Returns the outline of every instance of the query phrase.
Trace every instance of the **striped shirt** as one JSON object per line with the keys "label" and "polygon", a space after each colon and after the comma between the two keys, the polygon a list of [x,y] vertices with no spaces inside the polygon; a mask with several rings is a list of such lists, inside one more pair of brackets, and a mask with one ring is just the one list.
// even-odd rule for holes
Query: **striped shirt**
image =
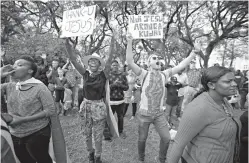
{"label": "striped shirt", "polygon": [[[237,123],[240,127],[239,117],[226,115],[224,109],[214,102],[207,92],[205,92],[196,98],[188,105],[186,110],[183,115],[173,144],[172,149],[169,155],[168,162],[171,163],[177,163],[181,156],[189,163],[233,163],[233,159],[234,155],[236,138],[237,130]],[[231,105],[227,101],[225,106],[229,111],[230,113],[234,114]],[[236,124],[234,120],[236,120]]]}
{"label": "striped shirt", "polygon": [[[55,107],[52,95],[51,94],[47,87],[42,83],[38,84],[29,84],[32,86],[30,86],[26,89],[23,88],[22,90],[16,90],[16,83],[4,83],[6,84],[1,84],[1,91],[2,93],[7,95],[7,104],[8,112],[13,114],[14,115],[23,117],[30,116],[34,115],[42,111],[45,111],[49,116],[50,112],[52,115],[55,111]],[[34,120],[35,121],[25,122],[20,124],[12,127],[10,127],[10,130],[11,134],[17,137],[24,137],[36,132],[45,127],[49,124],[49,118],[43,117],[45,118]]]}

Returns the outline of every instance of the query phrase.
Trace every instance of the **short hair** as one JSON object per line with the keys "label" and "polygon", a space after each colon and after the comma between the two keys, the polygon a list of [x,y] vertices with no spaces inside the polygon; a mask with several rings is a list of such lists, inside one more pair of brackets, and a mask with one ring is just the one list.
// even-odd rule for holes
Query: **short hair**
{"label": "short hair", "polygon": [[29,62],[30,64],[30,68],[33,70],[32,77],[34,77],[37,71],[37,69],[38,69],[34,59],[33,58],[33,57],[25,55],[22,56],[18,58],[21,59],[22,59]]}

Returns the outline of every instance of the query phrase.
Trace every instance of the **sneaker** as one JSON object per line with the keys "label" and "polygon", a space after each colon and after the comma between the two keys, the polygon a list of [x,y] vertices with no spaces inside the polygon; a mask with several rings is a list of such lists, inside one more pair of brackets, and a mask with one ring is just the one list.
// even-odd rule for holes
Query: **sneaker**
{"label": "sneaker", "polygon": [[95,153],[96,152],[91,152],[88,157],[89,159],[89,163],[94,163],[95,161],[95,155],[94,157]]}
{"label": "sneaker", "polygon": [[133,116],[129,119],[132,120],[136,117]]}
{"label": "sneaker", "polygon": [[119,134],[120,137],[124,139],[126,139],[127,135],[126,137],[126,134],[123,132]]}
{"label": "sneaker", "polygon": [[111,137],[108,137],[104,138],[105,141],[112,142],[112,138]]}
{"label": "sneaker", "polygon": [[156,156],[155,159],[156,163],[167,163],[165,161],[161,161],[159,158],[159,156]]}
{"label": "sneaker", "polygon": [[102,163],[101,158],[102,157],[95,157],[95,162],[93,163]]}

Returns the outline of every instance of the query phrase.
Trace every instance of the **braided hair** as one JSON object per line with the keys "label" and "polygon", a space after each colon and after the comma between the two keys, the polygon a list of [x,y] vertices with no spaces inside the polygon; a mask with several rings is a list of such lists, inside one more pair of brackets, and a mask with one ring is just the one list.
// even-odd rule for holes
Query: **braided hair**
{"label": "braided hair", "polygon": [[202,75],[201,79],[202,89],[196,94],[194,98],[195,98],[204,92],[210,91],[209,90],[208,83],[211,82],[217,82],[221,77],[230,72],[231,72],[233,71],[229,69],[221,66],[213,66],[208,68],[207,68],[202,71]]}

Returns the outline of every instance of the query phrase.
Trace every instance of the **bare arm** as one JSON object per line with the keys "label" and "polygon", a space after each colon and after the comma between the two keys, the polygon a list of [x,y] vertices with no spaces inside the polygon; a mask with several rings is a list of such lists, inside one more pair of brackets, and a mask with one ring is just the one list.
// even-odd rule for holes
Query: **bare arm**
{"label": "bare arm", "polygon": [[198,41],[195,45],[194,49],[189,56],[185,59],[178,65],[172,68],[172,75],[173,75],[179,72],[189,65],[191,61],[195,58],[197,53],[201,51],[201,46],[199,42]]}
{"label": "bare arm", "polygon": [[67,54],[75,68],[76,68],[81,75],[85,75],[83,74],[87,71],[86,70],[82,65],[77,62],[77,58],[73,53],[72,47],[69,43],[69,41],[70,40],[66,39],[66,43],[65,43]]}
{"label": "bare arm", "polygon": [[109,55],[107,56],[109,56],[107,61],[106,62],[104,72],[106,77],[109,78],[109,74],[111,69],[111,62],[113,58],[114,50],[113,46],[114,48],[116,41],[115,43],[114,35],[111,39],[111,43],[109,49]]}
{"label": "bare arm", "polygon": [[66,70],[69,64],[69,61],[67,61],[67,63],[61,68],[65,71]]}
{"label": "bare arm", "polygon": [[195,58],[196,54],[196,52],[192,52],[190,55],[176,66],[172,68],[172,75],[176,74],[182,70],[189,65],[191,61]]}
{"label": "bare arm", "polygon": [[141,73],[141,68],[136,64],[135,63],[133,57],[134,57],[134,53],[132,51],[132,40],[131,38],[127,38],[127,43],[126,56],[126,60],[128,65],[137,76],[139,76]]}

